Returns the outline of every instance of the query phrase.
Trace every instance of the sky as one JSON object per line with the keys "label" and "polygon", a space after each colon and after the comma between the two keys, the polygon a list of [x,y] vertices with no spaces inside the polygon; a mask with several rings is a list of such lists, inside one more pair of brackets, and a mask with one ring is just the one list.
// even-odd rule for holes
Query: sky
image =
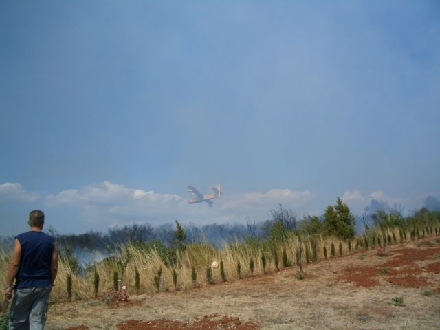
{"label": "sky", "polygon": [[[309,214],[320,215],[340,197],[358,215],[374,200],[412,210],[421,207],[426,196],[440,196],[440,1],[403,1],[258,1],[153,1],[135,0],[23,1],[3,0],[0,6],[0,237],[28,230],[27,219],[30,210],[41,209],[46,213],[46,224],[60,233],[76,234],[135,224],[159,225],[177,220],[182,224],[244,223],[266,221],[279,204],[301,217]],[[223,195],[210,207],[206,204],[188,204],[187,185],[191,184],[206,194],[219,182]]]}

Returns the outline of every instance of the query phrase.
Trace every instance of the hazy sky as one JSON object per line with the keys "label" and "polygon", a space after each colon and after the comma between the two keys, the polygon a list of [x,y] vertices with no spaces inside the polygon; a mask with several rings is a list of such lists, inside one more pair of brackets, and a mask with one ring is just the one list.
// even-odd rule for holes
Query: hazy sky
{"label": "hazy sky", "polygon": [[[98,1],[22,1],[2,0],[0,9],[0,235],[10,235],[27,229],[27,215],[31,209],[44,209],[47,223],[61,233],[82,233],[91,230],[105,231],[112,225],[148,223],[154,226],[179,220],[182,224],[241,223],[266,220],[279,203],[300,216],[311,213],[320,215],[340,197],[358,214],[373,198],[411,210],[421,206],[427,195],[440,196],[440,1],[235,1]],[[188,204],[187,184],[191,184],[204,192],[221,182],[223,194],[210,209],[207,204]]]}

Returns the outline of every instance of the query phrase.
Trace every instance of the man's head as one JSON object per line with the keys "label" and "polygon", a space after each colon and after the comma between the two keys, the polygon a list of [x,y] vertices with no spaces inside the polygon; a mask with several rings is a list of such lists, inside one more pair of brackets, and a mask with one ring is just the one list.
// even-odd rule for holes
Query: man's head
{"label": "man's head", "polygon": [[30,212],[29,216],[28,225],[32,227],[36,227],[42,229],[44,224],[44,220],[45,216],[43,211],[39,210],[34,210]]}

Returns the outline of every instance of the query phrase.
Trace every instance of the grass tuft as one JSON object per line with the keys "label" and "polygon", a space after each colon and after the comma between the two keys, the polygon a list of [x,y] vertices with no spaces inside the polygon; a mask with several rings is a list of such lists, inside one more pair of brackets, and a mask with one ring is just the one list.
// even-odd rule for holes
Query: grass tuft
{"label": "grass tuft", "polygon": [[404,307],[407,305],[405,305],[403,297],[397,296],[393,298],[392,297],[391,305],[398,307]]}

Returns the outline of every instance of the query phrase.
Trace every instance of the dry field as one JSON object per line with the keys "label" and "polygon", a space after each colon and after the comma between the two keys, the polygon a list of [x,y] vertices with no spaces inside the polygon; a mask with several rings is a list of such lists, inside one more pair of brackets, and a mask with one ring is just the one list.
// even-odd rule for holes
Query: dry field
{"label": "dry field", "polygon": [[58,303],[50,308],[46,330],[57,330],[117,329],[121,330],[160,329],[239,329],[243,330],[258,329],[410,329],[424,330],[440,328],[440,239],[431,238],[392,246],[380,249],[358,252],[348,256],[337,257],[304,266],[305,279],[298,279],[298,268],[290,267],[277,272],[222,284],[217,284],[186,291],[164,292],[150,295],[130,296],[128,301],[108,306],[104,301],[96,300]]}

